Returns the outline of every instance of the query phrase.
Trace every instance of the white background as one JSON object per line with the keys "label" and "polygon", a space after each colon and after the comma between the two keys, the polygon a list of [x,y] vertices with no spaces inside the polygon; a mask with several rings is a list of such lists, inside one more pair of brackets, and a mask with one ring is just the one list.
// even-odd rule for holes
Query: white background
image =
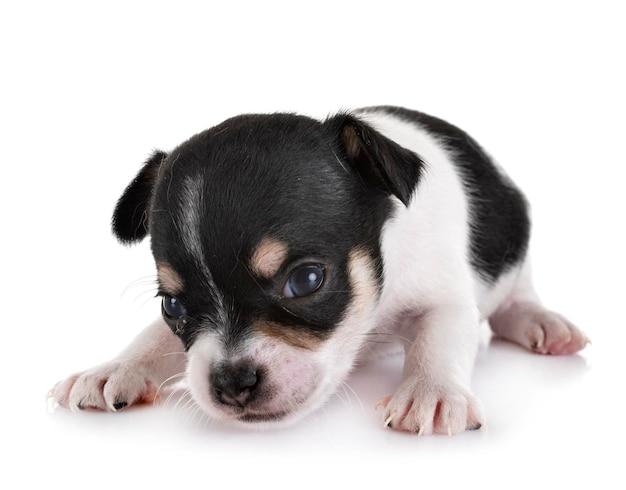
{"label": "white background", "polygon": [[[0,8],[1,324],[0,487],[9,488],[246,488],[357,488],[452,488],[451,483],[492,488],[624,488],[625,390],[624,243],[625,37],[624,15],[617,1],[465,2],[360,2],[232,2],[174,3],[101,2],[3,2]],[[391,103],[430,112],[468,129],[509,171],[532,201],[535,226],[532,245],[537,283],[546,303],[578,322],[594,343],[577,357],[538,357],[513,346],[485,340],[477,360],[473,386],[488,412],[488,429],[461,435],[417,438],[384,430],[373,404],[398,382],[401,359],[387,359],[359,370],[325,408],[293,428],[265,433],[246,432],[214,424],[174,398],[160,405],[115,414],[48,412],[44,395],[59,378],[113,357],[160,309],[154,294],[154,271],[147,243],[130,249],[119,246],[109,233],[109,218],[116,199],[153,148],[169,149],[193,134],[241,112],[295,111],[321,117],[342,108]]]}

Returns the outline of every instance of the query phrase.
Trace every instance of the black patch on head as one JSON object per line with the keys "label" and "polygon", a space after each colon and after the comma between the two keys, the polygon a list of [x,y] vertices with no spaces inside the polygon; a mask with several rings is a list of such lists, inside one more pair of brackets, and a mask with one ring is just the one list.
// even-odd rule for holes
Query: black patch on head
{"label": "black patch on head", "polygon": [[[406,201],[410,196],[410,187],[401,182],[405,177],[411,182],[418,180],[419,169],[392,169],[394,158],[399,157],[405,167],[414,164],[415,158],[352,118],[345,117],[354,133],[348,135],[356,152],[346,147],[346,136],[340,131],[347,126],[334,119],[325,124],[305,117],[288,114],[238,116],[195,136],[174,150],[160,168],[153,194],[150,221],[151,246],[156,260],[170,265],[184,278],[185,288],[177,298],[186,308],[189,321],[184,330],[187,348],[199,329],[217,327],[224,329],[224,343],[235,345],[249,334],[249,324],[260,319],[278,323],[292,329],[303,329],[323,340],[343,318],[352,297],[348,266],[350,252],[356,248],[367,251],[377,265],[381,263],[379,244],[381,228],[391,210],[389,193],[398,194]],[[276,275],[269,279],[255,277],[246,264],[261,240],[269,237],[288,244],[289,255]],[[294,268],[305,264],[321,264],[328,273],[324,285],[313,294],[292,300],[281,297],[282,287]],[[201,258],[185,244],[186,222],[190,209],[200,218],[197,234]],[[212,312],[219,308],[213,295],[206,292],[215,285],[230,317],[229,325],[211,325]],[[198,200],[188,203],[189,194],[179,190],[191,182],[201,187]],[[383,174],[384,183],[376,183],[377,172]]]}
{"label": "black patch on head", "polygon": [[527,250],[530,233],[530,223],[526,202],[523,195],[513,184],[494,164],[491,159],[474,139],[460,129],[440,119],[415,111],[402,108],[384,106],[367,109],[387,113],[416,124],[430,133],[448,149],[463,181],[470,204],[472,266],[486,279],[493,282],[507,269],[523,260]]}

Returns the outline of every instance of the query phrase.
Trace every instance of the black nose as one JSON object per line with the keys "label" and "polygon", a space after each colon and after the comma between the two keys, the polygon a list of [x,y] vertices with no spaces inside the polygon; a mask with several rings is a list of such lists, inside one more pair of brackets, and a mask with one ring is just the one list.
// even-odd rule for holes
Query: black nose
{"label": "black nose", "polygon": [[255,394],[255,390],[258,385],[258,371],[255,365],[245,362],[235,364],[229,364],[225,363],[217,366],[212,370],[210,377],[212,391],[214,396],[219,402],[237,407],[243,407],[252,400]]}

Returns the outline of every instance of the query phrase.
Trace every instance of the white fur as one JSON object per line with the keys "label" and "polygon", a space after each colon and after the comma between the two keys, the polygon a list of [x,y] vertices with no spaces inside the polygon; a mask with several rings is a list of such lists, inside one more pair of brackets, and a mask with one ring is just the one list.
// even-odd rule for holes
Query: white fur
{"label": "white fur", "polygon": [[408,207],[396,202],[395,217],[387,222],[382,237],[382,250],[384,262],[384,285],[377,317],[379,328],[392,329],[409,342],[405,346],[406,356],[403,382],[395,396],[384,402],[387,408],[385,420],[389,423],[409,411],[401,422],[414,425],[403,429],[423,433],[434,433],[433,421],[437,404],[457,400],[453,405],[455,413],[450,415],[450,431],[455,432],[466,428],[468,404],[477,418],[482,419],[482,410],[470,393],[470,377],[479,339],[480,305],[487,298],[477,297],[478,286],[482,283],[469,264],[469,205],[459,176],[446,151],[426,132],[391,116],[375,114],[367,116],[367,121],[383,134],[419,154],[426,164],[426,169]]}
{"label": "white fur", "polygon": [[[496,334],[541,353],[572,353],[584,347],[588,340],[576,327],[559,315],[543,309],[534,291],[528,263],[510,269],[492,285],[485,283],[469,264],[469,203],[460,178],[447,150],[428,132],[386,113],[361,111],[357,114],[390,139],[420,155],[427,165],[408,208],[395,199],[393,217],[385,224],[381,240],[384,263],[384,285],[379,297],[375,288],[374,267],[367,255],[353,252],[350,270],[353,299],[344,321],[319,348],[306,351],[260,334],[239,348],[236,354],[224,352],[219,325],[227,325],[228,315],[218,289],[209,284],[218,311],[213,331],[201,334],[189,349],[187,373],[192,394],[205,411],[217,418],[236,421],[242,412],[229,406],[217,406],[210,395],[209,370],[220,360],[252,359],[266,370],[272,395],[260,409],[262,414],[288,412],[281,422],[292,422],[319,407],[347,376],[360,352],[375,343],[366,341],[378,331],[387,340],[390,334],[403,342],[406,356],[402,382],[394,394],[383,398],[385,426],[421,434],[458,432],[485,423],[481,405],[471,392],[470,380],[479,337],[480,321],[489,319]],[[92,370],[71,377],[56,386],[51,395],[61,405],[73,408],[91,407],[112,410],[120,400],[131,402],[149,397],[162,382],[181,372],[185,357],[180,343],[161,319],[149,327],[116,359]],[[187,179],[180,194],[186,203],[181,231],[185,243],[209,277],[197,231],[200,221],[201,183]],[[276,422],[258,422],[259,426],[276,425]]]}

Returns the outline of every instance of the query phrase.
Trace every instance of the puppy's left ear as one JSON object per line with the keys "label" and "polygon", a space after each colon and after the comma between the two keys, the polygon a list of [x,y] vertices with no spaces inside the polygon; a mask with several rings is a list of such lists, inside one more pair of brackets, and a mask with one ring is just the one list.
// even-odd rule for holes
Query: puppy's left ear
{"label": "puppy's left ear", "polygon": [[154,187],[157,180],[159,168],[162,162],[168,155],[161,151],[155,151],[134,179],[127,187],[118,201],[114,211],[111,223],[113,233],[122,244],[130,244],[141,241],[148,233],[148,215]]}
{"label": "puppy's left ear", "polygon": [[328,119],[324,124],[332,131],[341,152],[354,171],[358,174],[364,182],[398,198],[407,206],[414,191],[424,167],[424,163],[417,154],[399,145],[383,135],[364,122],[349,114],[340,114]]}

